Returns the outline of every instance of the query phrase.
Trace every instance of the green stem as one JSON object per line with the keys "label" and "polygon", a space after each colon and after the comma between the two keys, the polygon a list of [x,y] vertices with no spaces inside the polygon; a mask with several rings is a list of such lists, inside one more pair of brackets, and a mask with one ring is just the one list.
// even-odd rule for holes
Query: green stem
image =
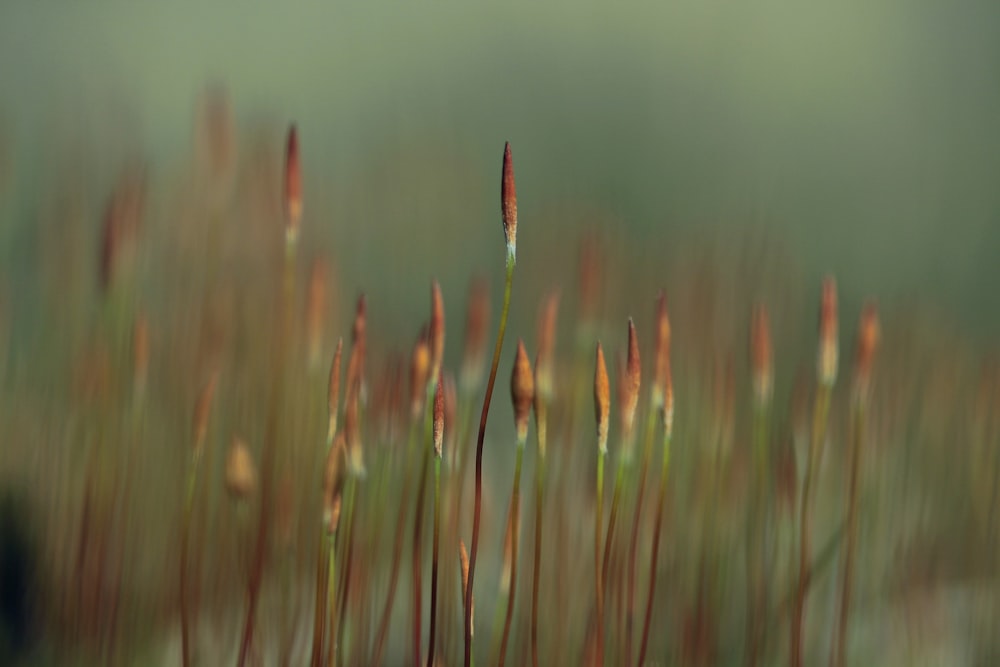
{"label": "green stem", "polygon": [[606,451],[600,451],[597,466],[597,487],[595,513],[596,517],[595,534],[595,574],[596,596],[596,639],[597,665],[603,665],[603,645],[604,641],[603,620],[603,607],[604,599],[601,544],[602,546],[603,522],[603,502],[604,470]]}
{"label": "green stem", "polygon": [[649,462],[652,456],[653,440],[657,410],[652,408],[648,413],[641,465],[639,471],[639,479],[628,554],[627,575],[625,646],[624,660],[622,664],[629,664],[631,659],[636,570],[636,563],[638,543],[638,537]]}
{"label": "green stem", "polygon": [[649,573],[649,593],[647,601],[641,641],[639,651],[637,664],[641,666],[645,663],[651,624],[652,611],[656,585],[659,546],[668,479],[671,439],[670,435],[665,435],[663,457],[660,479],[660,486],[654,530],[653,543]]}
{"label": "green stem", "polygon": [[811,519],[813,495],[823,450],[830,399],[830,387],[821,383],[817,388],[814,407],[813,426],[807,458],[800,510],[800,534],[798,584],[792,618],[790,655],[789,659],[790,667],[801,667],[803,663],[802,653],[803,647],[803,632],[809,584],[811,552]]}
{"label": "green stem", "polygon": [[187,593],[188,547],[193,509],[194,494],[199,468],[200,457],[196,454],[190,466],[185,494],[182,519],[180,566],[180,580],[179,584],[182,644],[182,663],[184,667],[189,667],[191,663],[190,630],[189,626]]}
{"label": "green stem", "polygon": [[432,570],[430,607],[430,621],[427,667],[433,667],[435,654],[436,613],[437,599],[440,530],[440,476],[441,458],[436,456],[434,464],[434,510]]}
{"label": "green stem", "polygon": [[517,573],[519,530],[520,483],[524,445],[523,440],[518,443],[516,457],[515,472],[512,495],[510,574],[510,580],[506,614],[501,642],[498,664],[501,667],[505,664],[507,646],[512,619],[517,587]]}
{"label": "green stem", "polygon": [[328,566],[328,590],[329,624],[330,644],[328,654],[328,663],[329,667],[334,667],[336,660],[336,649],[335,651],[337,629],[336,622],[336,570],[335,566],[336,562],[336,538],[337,532],[335,531],[327,538]]}
{"label": "green stem", "polygon": [[544,486],[545,474],[545,460],[542,453],[545,449],[546,417],[546,410],[543,402],[539,407],[536,417],[537,425],[536,429],[539,455],[536,467],[535,537],[534,544],[531,613],[531,632],[530,636],[532,667],[539,667],[538,646],[538,607],[540,578],[543,513]]}
{"label": "green stem", "polygon": [[843,667],[845,662],[848,630],[848,619],[850,611],[854,568],[854,557],[856,549],[858,514],[858,480],[860,473],[861,441],[863,436],[866,413],[866,406],[859,400],[855,413],[850,450],[850,468],[848,484],[847,513],[847,533],[844,557],[844,566],[837,627],[837,638],[833,646],[832,667]]}
{"label": "green stem", "polygon": [[407,513],[412,476],[408,473],[411,467],[416,428],[412,423],[409,431],[407,451],[406,466],[403,472],[404,476],[403,488],[400,494],[400,504],[396,527],[390,576],[386,598],[375,640],[371,664],[380,665],[390,624],[402,555],[402,550],[405,531],[405,520]]}
{"label": "green stem", "polygon": [[481,414],[477,442],[475,480],[475,498],[468,581],[464,604],[465,628],[464,667],[470,667],[472,656],[472,635],[471,608],[474,586],[475,569],[477,558],[480,527],[482,498],[482,469],[483,447],[488,414],[498,368],[507,321],[515,262],[512,254],[508,253],[507,258],[504,297],[499,329]]}

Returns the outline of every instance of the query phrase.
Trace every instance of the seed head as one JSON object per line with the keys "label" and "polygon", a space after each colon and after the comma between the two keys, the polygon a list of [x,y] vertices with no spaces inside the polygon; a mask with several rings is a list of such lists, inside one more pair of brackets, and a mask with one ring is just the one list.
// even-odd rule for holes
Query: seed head
{"label": "seed head", "polygon": [[519,339],[511,380],[511,391],[518,445],[523,446],[526,441],[529,418],[534,397],[534,381],[530,362],[522,339]]}
{"label": "seed head", "polygon": [[296,124],[291,124],[288,130],[286,142],[285,161],[284,201],[286,220],[286,238],[289,243],[295,243],[298,237],[300,220],[302,213],[302,190],[298,135]]}
{"label": "seed head", "polygon": [[610,385],[606,365],[605,358],[601,344],[598,341],[596,349],[596,362],[594,388],[595,409],[597,421],[598,450],[603,454],[607,454],[607,446],[610,410]]}
{"label": "seed head", "polygon": [[641,366],[637,336],[633,320],[629,317],[628,324],[628,347],[624,377],[623,402],[622,408],[623,424],[626,442],[630,442],[633,429],[635,415],[638,403],[641,381]]}
{"label": "seed head", "polygon": [[770,403],[773,393],[773,368],[772,347],[768,313],[765,306],[759,304],[753,309],[751,328],[750,353],[753,390],[755,402],[758,408],[766,406]]}
{"label": "seed head", "polygon": [[438,459],[442,458],[443,450],[445,400],[441,376],[439,375],[434,395],[433,416],[433,442],[435,455]]}
{"label": "seed head", "polygon": [[357,477],[363,478],[366,473],[363,457],[361,427],[359,416],[359,404],[360,382],[357,378],[352,380],[349,376],[345,407],[344,434],[346,440],[347,452],[349,456],[350,472]]}
{"label": "seed head", "polygon": [[333,445],[329,448],[324,469],[323,484],[323,522],[329,534],[335,532],[339,523],[342,490],[344,482],[344,468],[343,461],[346,455],[344,433],[339,433],[334,441]]}
{"label": "seed head", "polygon": [[870,387],[871,375],[875,353],[881,337],[881,333],[876,304],[872,301],[868,301],[864,305],[859,325],[856,345],[855,368],[855,391],[857,400],[866,401]]}
{"label": "seed head", "polygon": [[411,415],[412,419],[418,419],[423,411],[423,402],[429,375],[431,356],[427,329],[425,325],[421,330],[412,352],[410,371]]}
{"label": "seed head", "polygon": [[502,218],[508,254],[508,261],[512,263],[516,260],[517,207],[516,192],[511,150],[509,142],[505,144],[503,161],[501,191],[501,200]]}
{"label": "seed head", "polygon": [[837,291],[835,279],[831,276],[827,276],[823,281],[819,319],[819,341],[817,361],[817,377],[820,384],[829,388],[833,386],[836,379],[838,367],[838,334]]}
{"label": "seed head", "polygon": [[327,439],[328,443],[332,443],[336,432],[339,407],[339,403],[340,381],[343,339],[339,338],[337,344],[331,365],[328,389],[328,434]]}
{"label": "seed head", "polygon": [[650,392],[652,408],[656,410],[664,409],[667,386],[670,382],[671,369],[670,364],[670,353],[671,331],[664,292],[661,290],[657,302],[656,327],[656,335],[654,349],[655,358],[654,363],[655,378]]}
{"label": "seed head", "polygon": [[443,362],[445,338],[445,320],[443,299],[439,283],[435,279],[432,283],[431,296],[431,313],[429,334],[431,358],[431,373],[429,381],[436,385],[439,379]]}
{"label": "seed head", "polygon": [[[468,555],[464,541],[460,540],[459,554],[462,584],[462,596],[463,602],[466,598],[468,586],[469,568],[469,560]],[[470,636],[474,628],[474,597],[473,597],[469,615],[471,624]]]}
{"label": "seed head", "polygon": [[227,455],[225,474],[225,483],[227,491],[234,500],[245,500],[253,494],[257,485],[257,475],[252,456],[245,441],[238,436],[234,436]]}

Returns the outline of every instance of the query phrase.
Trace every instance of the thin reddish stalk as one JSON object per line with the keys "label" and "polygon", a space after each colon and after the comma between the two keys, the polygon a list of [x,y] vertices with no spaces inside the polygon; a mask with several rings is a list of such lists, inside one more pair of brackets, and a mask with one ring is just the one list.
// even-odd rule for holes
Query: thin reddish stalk
{"label": "thin reddish stalk", "polygon": [[512,254],[508,254],[507,269],[504,298],[499,330],[482,409],[477,439],[475,478],[475,495],[472,538],[469,565],[469,573],[464,605],[465,625],[464,667],[470,667],[472,652],[472,627],[471,614],[476,560],[477,560],[482,500],[482,471],[483,447],[488,415],[501,353],[508,315],[514,263]]}

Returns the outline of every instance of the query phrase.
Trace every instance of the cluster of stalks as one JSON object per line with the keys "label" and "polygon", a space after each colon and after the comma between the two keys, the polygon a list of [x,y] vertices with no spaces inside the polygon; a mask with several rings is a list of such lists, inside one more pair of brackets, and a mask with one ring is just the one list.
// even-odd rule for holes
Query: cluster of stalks
{"label": "cluster of stalks", "polygon": [[[830,645],[830,667],[848,664],[855,588],[868,550],[860,541],[865,462],[870,448],[875,358],[880,334],[877,310],[870,302],[861,312],[849,391],[841,402],[836,385],[840,365],[837,290],[832,276],[822,282],[815,372],[804,464],[798,473],[775,387],[789,354],[772,339],[771,314],[762,302],[749,312],[746,374],[729,360],[714,384],[689,362],[679,377],[677,422],[680,447],[675,453],[674,346],[684,364],[684,340],[675,345],[665,293],[660,292],[651,311],[650,355],[640,355],[641,317],[629,319],[617,346],[599,321],[597,269],[585,270],[577,306],[577,354],[572,364],[560,365],[557,329],[561,292],[524,290],[522,300],[540,300],[533,364],[523,335],[512,355],[503,353],[516,263],[518,212],[511,147],[504,147],[500,191],[505,263],[503,294],[492,358],[487,360],[490,313],[488,280],[477,279],[470,290],[461,367],[454,374],[445,357],[445,297],[439,282],[431,282],[429,315],[407,355],[370,355],[366,297],[359,296],[349,336],[324,353],[325,264],[316,262],[308,289],[306,327],[297,327],[303,188],[298,131],[293,124],[286,137],[281,195],[284,242],[265,367],[266,403],[258,421],[246,406],[230,413],[220,402],[251,376],[232,379],[233,364],[208,364],[194,410],[180,503],[176,586],[181,665],[215,664],[203,631],[220,597],[208,580],[223,570],[207,565],[207,531],[225,524],[239,554],[235,590],[224,591],[243,605],[233,638],[236,665],[271,663],[275,645],[278,664],[342,665],[361,664],[588,664],[708,663],[738,655],[748,666],[787,661],[791,667],[822,663],[819,647]],[[128,224],[107,224],[103,232],[99,281],[109,302],[115,299],[123,238],[135,236]],[[149,366],[150,323],[138,317],[134,337],[136,425],[154,380]],[[216,433],[223,428],[231,445],[221,465],[232,511],[210,519]],[[509,362],[513,424],[487,429],[500,361]],[[695,578],[685,577],[686,542],[698,540],[670,501],[697,506],[701,554]],[[816,586],[840,551],[835,619],[820,618]],[[488,640],[477,644],[474,598],[495,606]],[[530,522],[530,562],[521,567],[522,505]],[[514,460],[510,495],[499,485],[501,462]],[[109,307],[109,320],[128,322],[126,300]],[[311,373],[330,359],[326,393]],[[283,597],[280,624],[267,602],[277,589]],[[521,492],[523,471],[534,472],[534,494]],[[709,459],[708,482],[695,473],[698,457]],[[734,401],[738,381],[748,386],[743,410]],[[292,504],[282,499],[281,479],[291,479]],[[820,494],[821,489],[842,477],[844,490]],[[793,498],[792,520],[781,514],[785,496]],[[590,422],[588,388],[592,378],[594,422]],[[845,422],[843,446],[830,447]],[[601,252],[588,245],[586,264]],[[535,448],[528,446],[533,413]],[[707,510],[692,496],[708,496]],[[138,206],[125,196],[116,206]]]}

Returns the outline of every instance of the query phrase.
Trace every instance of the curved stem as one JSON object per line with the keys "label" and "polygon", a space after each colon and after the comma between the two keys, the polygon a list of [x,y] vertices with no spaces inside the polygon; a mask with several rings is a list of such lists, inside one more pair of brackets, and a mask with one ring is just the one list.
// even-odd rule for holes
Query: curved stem
{"label": "curved stem", "polygon": [[400,496],[400,504],[396,527],[390,576],[386,598],[375,639],[371,665],[380,665],[384,651],[385,643],[390,625],[394,600],[398,582],[407,514],[406,510],[410,501],[409,496],[412,478],[408,473],[411,466],[413,443],[415,436],[415,428],[411,425],[407,453],[407,463],[404,473],[403,487]]}
{"label": "curved stem", "polygon": [[182,661],[183,667],[189,667],[191,663],[190,635],[187,596],[188,545],[190,537],[190,527],[193,510],[194,494],[199,466],[199,457],[196,456],[191,465],[188,477],[183,510],[182,522],[179,585],[181,624],[182,648]]}
{"label": "curved stem", "polygon": [[653,433],[654,435],[656,410],[651,409],[648,416],[644,441],[643,455],[639,472],[639,480],[636,498],[628,553],[627,576],[625,650],[623,664],[629,664],[631,659],[636,570],[636,554],[638,546],[638,536],[647,477],[647,470],[652,453]]}
{"label": "curved stem", "polygon": [[545,460],[541,453],[545,448],[544,444],[545,422],[546,417],[543,405],[538,413],[538,424],[539,456],[536,467],[535,537],[534,544],[531,613],[531,631],[530,635],[532,667],[539,667],[538,648],[538,609],[540,577],[544,492]]}
{"label": "curved stem", "polygon": [[517,573],[519,528],[520,482],[524,445],[522,441],[517,448],[511,510],[511,558],[509,593],[507,597],[507,606],[498,662],[499,667],[504,667],[508,640],[512,620],[517,586]]}
{"label": "curved stem", "polygon": [[660,485],[654,529],[653,543],[650,563],[649,578],[649,592],[645,612],[642,635],[639,651],[637,664],[641,666],[645,661],[647,651],[656,583],[659,548],[668,479],[671,437],[669,435],[664,437],[664,451],[660,479]]}
{"label": "curved stem", "polygon": [[597,486],[595,512],[595,573],[596,595],[596,649],[597,657],[596,661],[598,665],[603,665],[603,646],[604,638],[603,605],[604,599],[601,544],[602,546],[603,520],[603,502],[604,468],[606,455],[605,451],[600,451],[598,456],[597,473]]}
{"label": "curved stem", "polygon": [[464,604],[465,628],[464,667],[470,667],[472,654],[472,639],[471,608],[474,586],[474,579],[478,548],[482,499],[482,464],[483,446],[488,414],[496,377],[508,315],[513,274],[515,264],[512,255],[508,254],[507,259],[505,287],[499,330],[483,404],[477,440],[475,483],[475,498],[468,581]]}
{"label": "curved stem", "polygon": [[850,467],[848,483],[847,512],[847,533],[845,547],[843,576],[840,596],[837,626],[837,636],[833,646],[831,667],[843,667],[846,659],[847,635],[853,583],[854,559],[856,549],[858,516],[858,480],[860,473],[861,443],[865,421],[865,405],[859,404],[856,408],[850,450]]}
{"label": "curved stem", "polygon": [[430,621],[427,667],[433,667],[435,652],[436,614],[438,579],[439,546],[440,528],[440,473],[441,463],[440,458],[436,458],[434,473],[434,512],[432,570],[430,608]]}
{"label": "curved stem", "polygon": [[822,455],[830,397],[830,387],[821,384],[817,388],[814,409],[813,429],[808,452],[800,511],[800,535],[798,581],[792,618],[789,661],[791,667],[801,667],[803,663],[802,650],[802,641],[810,574],[811,546],[811,520],[813,491]]}

